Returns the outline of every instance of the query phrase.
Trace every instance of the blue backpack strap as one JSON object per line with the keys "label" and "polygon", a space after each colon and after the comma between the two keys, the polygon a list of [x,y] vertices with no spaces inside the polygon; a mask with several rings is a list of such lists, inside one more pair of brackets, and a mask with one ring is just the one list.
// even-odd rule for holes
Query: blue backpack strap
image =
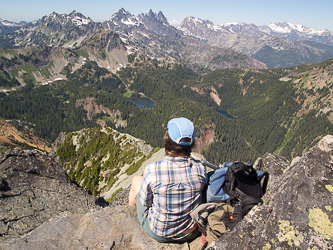
{"label": "blue backpack strap", "polygon": [[207,202],[213,202],[225,200],[229,199],[230,197],[229,195],[224,193],[223,188],[224,181],[226,172],[227,172],[228,168],[229,167],[224,167],[214,171],[214,173],[210,176],[208,181],[207,188],[206,196]]}

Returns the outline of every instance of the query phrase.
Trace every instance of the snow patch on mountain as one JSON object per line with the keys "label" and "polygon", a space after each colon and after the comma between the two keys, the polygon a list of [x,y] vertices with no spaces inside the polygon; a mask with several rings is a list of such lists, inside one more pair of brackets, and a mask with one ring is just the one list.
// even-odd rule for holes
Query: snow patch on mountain
{"label": "snow patch on mountain", "polygon": [[69,22],[70,22],[77,26],[80,26],[89,24],[92,20],[89,18],[87,18],[79,12],[74,11],[68,15],[66,14],[60,14],[56,12],[54,12],[48,16],[44,16],[42,19],[45,23],[46,26],[48,22],[54,22],[62,24],[60,25],[64,25]]}
{"label": "snow patch on mountain", "polygon": [[192,17],[191,18],[194,22],[194,23],[198,24],[196,23],[203,23],[203,21],[201,19]]}
{"label": "snow patch on mountain", "polygon": [[[259,27],[262,31],[266,33],[271,34],[272,32],[285,34],[295,32],[297,32],[310,35],[319,35],[319,36],[329,32],[328,30],[316,30],[307,26],[302,25],[300,24],[296,24],[290,23],[284,22],[286,23],[273,23],[267,26]],[[265,28],[268,27],[269,29]]]}
{"label": "snow patch on mountain", "polygon": [[76,16],[71,20],[72,22],[73,23],[78,26],[85,25],[86,25],[91,21],[88,19],[82,18],[78,16]]}
{"label": "snow patch on mountain", "polygon": [[175,27],[179,27],[180,23],[179,21],[175,20],[169,22],[170,24],[171,25]]}
{"label": "snow patch on mountain", "polygon": [[7,20],[3,20],[5,19],[0,18],[0,26],[16,27],[20,27],[26,24],[28,23],[23,21],[19,22]]}
{"label": "snow patch on mountain", "polygon": [[105,23],[113,22],[115,25],[119,25],[123,24],[129,26],[138,26],[140,25],[140,21],[134,16],[125,10],[126,9],[121,8],[117,13],[113,14],[111,18],[106,21]]}
{"label": "snow patch on mountain", "polygon": [[232,23],[227,23],[222,25],[226,27],[234,25],[240,25],[245,23],[239,22],[230,22]]}
{"label": "snow patch on mountain", "polygon": [[128,25],[139,26],[139,22],[136,20],[130,19],[130,18],[126,20],[122,20],[120,21],[126,25]]}

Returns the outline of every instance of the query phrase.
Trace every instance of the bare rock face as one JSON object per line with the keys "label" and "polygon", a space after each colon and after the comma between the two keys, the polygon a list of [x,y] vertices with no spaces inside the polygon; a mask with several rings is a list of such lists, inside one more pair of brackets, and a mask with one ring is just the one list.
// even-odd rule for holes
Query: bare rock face
{"label": "bare rock face", "polygon": [[154,250],[158,249],[173,250],[177,249],[182,250],[188,249],[197,250],[201,248],[200,242],[196,241],[189,244],[166,244],[158,243],[147,235],[142,229],[138,219],[137,219],[135,207],[117,206],[111,206],[99,211],[85,214],[74,214],[46,222],[29,234],[19,239],[15,239],[0,245],[0,249],[25,250],[48,249],[91,249],[102,250],[107,249],[118,250],[131,249]]}
{"label": "bare rock face", "polygon": [[259,159],[258,164],[271,173],[272,177],[269,183],[269,187],[268,191],[264,197],[264,204],[260,206],[254,207],[251,211],[232,231],[225,234],[214,243],[209,249],[327,249],[333,249],[333,167],[332,163],[333,157],[333,136],[329,135],[321,140],[318,144],[301,157],[294,159],[291,164],[287,164],[287,160],[280,157],[268,154]]}
{"label": "bare rock face", "polygon": [[78,213],[84,214],[94,209],[100,209],[109,205],[104,199],[93,196],[83,189],[74,184],[63,170],[48,154],[44,154],[36,150],[9,150],[0,155],[0,234],[1,236],[0,241],[10,238],[21,236],[29,232],[48,220],[57,216],[61,216],[65,214]]}

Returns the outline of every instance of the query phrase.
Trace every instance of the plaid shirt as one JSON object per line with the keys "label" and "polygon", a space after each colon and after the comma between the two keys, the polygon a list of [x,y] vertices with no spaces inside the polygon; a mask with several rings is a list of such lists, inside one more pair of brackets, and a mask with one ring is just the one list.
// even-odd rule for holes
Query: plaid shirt
{"label": "plaid shirt", "polygon": [[150,227],[153,232],[161,237],[168,238],[175,236],[192,227],[194,223],[191,218],[190,214],[197,206],[201,204],[201,194],[206,181],[206,172],[205,168],[200,162],[188,157],[166,157],[160,161],[148,164],[143,175],[143,180],[139,194],[141,204],[149,208],[148,217],[150,223]]}

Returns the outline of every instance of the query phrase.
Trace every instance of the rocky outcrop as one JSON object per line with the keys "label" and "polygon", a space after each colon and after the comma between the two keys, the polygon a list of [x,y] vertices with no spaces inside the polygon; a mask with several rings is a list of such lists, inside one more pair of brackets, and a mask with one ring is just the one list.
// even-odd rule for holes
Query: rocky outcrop
{"label": "rocky outcrop", "polygon": [[[259,169],[269,171],[271,175],[267,193],[263,198],[264,204],[253,208],[247,216],[230,232],[225,233],[207,249],[333,249],[333,210],[332,206],[333,198],[333,136],[327,135],[318,144],[301,157],[296,158],[291,162],[280,156],[267,153],[256,161],[255,165]],[[129,188],[127,188],[114,197],[114,201],[110,206],[98,211],[84,214],[80,212],[65,214],[46,221],[36,229],[20,238],[16,238],[0,243],[0,249],[185,249],[197,250],[201,248],[201,239],[199,238],[188,244],[160,244],[148,237],[143,231],[136,216],[135,208],[126,206]],[[1,190],[6,190],[7,184],[2,181]],[[6,198],[0,198],[2,202]]]}
{"label": "rocky outcrop", "polygon": [[93,116],[99,113],[101,113],[108,114],[111,118],[115,119],[120,117],[121,120],[121,112],[118,110],[114,110],[110,111],[109,108],[108,108],[101,104],[96,103],[93,98],[87,97],[89,98],[81,99],[77,99],[75,105],[77,107],[78,107],[82,106],[87,112],[87,118],[88,120],[92,120]]}
{"label": "rocky outcrop", "polygon": [[279,156],[266,154],[257,161],[258,166],[268,170],[271,174],[271,178],[268,191],[264,197],[264,204],[256,207],[230,232],[225,234],[214,243],[209,249],[312,249],[333,249],[333,167],[332,163],[333,157],[333,136],[329,135],[321,140],[318,144],[302,156],[294,159],[291,163]]}
{"label": "rocky outcrop", "polygon": [[193,250],[200,250],[200,246],[199,239],[189,244],[187,243],[179,245],[177,244],[161,244],[152,239],[144,233],[138,220],[136,214],[135,207],[117,206],[108,207],[98,212],[84,214],[74,214],[46,222],[29,234],[19,239],[13,240],[0,245],[0,249],[20,249],[24,250],[47,249],[110,249],[115,250],[134,249],[157,250],[155,249],[177,250],[175,249],[184,250],[190,249]]}
{"label": "rocky outcrop", "polygon": [[192,150],[195,152],[202,152],[203,149],[209,144],[213,142],[215,138],[214,125],[215,124],[209,124],[211,125],[207,125],[207,127],[201,130],[201,134],[200,137],[196,138],[195,145],[194,149]]}
{"label": "rocky outcrop", "polygon": [[26,234],[40,225],[49,219],[74,213],[81,214],[85,214],[95,209],[100,209],[109,205],[103,198],[99,198],[92,195],[72,182],[60,166],[47,154],[42,153],[36,150],[9,150],[0,155],[0,234],[1,236],[0,241],[10,238],[17,237]]}

